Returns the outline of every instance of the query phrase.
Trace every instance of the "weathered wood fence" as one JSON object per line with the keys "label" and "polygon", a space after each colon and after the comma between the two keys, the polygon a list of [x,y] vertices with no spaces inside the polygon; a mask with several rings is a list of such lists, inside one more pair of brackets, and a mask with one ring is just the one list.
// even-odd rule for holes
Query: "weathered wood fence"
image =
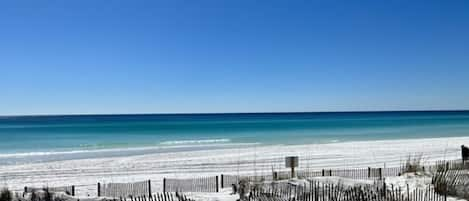
{"label": "weathered wood fence", "polygon": [[189,198],[185,195],[181,193],[178,192],[174,193],[164,192],[166,193],[158,193],[151,195],[142,196],[122,197],[117,198],[109,200],[110,201],[194,201],[194,200]]}
{"label": "weathered wood fence", "polygon": [[[464,186],[469,186],[469,174],[468,170],[446,170],[448,171],[443,171],[435,173],[432,178],[432,182],[435,186],[440,187],[447,189],[456,187],[457,186],[461,186],[466,187]],[[440,189],[443,190],[445,189]]]}
{"label": "weathered wood fence", "polygon": [[151,189],[151,182],[152,181],[148,180],[146,181],[130,183],[112,183],[104,184],[98,183],[97,186],[97,193],[98,197],[104,196],[105,197],[115,197],[146,196],[151,197],[152,194]]}
{"label": "weathered wood fence", "polygon": [[218,176],[215,176],[211,177],[205,177],[186,179],[172,179],[164,178],[163,181],[163,192],[219,192],[219,178]]}
{"label": "weathered wood fence", "polygon": [[69,186],[53,187],[40,187],[42,188],[35,187],[31,187],[25,186],[24,189],[24,193],[29,193],[36,192],[38,191],[47,189],[50,192],[63,192],[69,195],[75,196],[75,186],[71,185],[73,186]]}
{"label": "weathered wood fence", "polygon": [[435,165],[427,166],[423,166],[424,170],[436,172],[439,172],[451,170],[456,170],[469,169],[469,163],[467,162],[457,160],[453,160],[451,161],[437,161],[436,160]]}
{"label": "weathered wood fence", "polygon": [[[367,167],[369,168],[346,169],[324,169],[320,171],[308,171],[304,170],[302,171],[298,171],[297,176],[299,178],[307,178],[325,176],[335,176],[354,179],[381,179],[385,177],[392,176],[399,176],[401,172],[401,167],[391,168],[373,168]],[[288,178],[291,178],[291,175],[287,175]]]}
{"label": "weathered wood fence", "polygon": [[[233,184],[237,185],[242,178],[252,182],[272,181],[291,178],[290,171],[283,171],[281,172],[275,172],[270,175],[259,175],[255,176],[243,175],[230,175],[222,174],[221,176],[205,177],[186,179],[171,179],[167,178],[163,179],[163,192],[219,192],[219,187],[224,188],[231,188]],[[386,177],[393,176],[399,176],[403,171],[403,167],[392,167],[390,168],[365,168],[338,170],[340,169],[325,169],[317,171],[301,170],[296,171],[298,178],[306,179],[314,177],[329,176],[335,176],[356,179],[366,179],[379,180]],[[152,197],[151,180],[132,183],[98,183],[97,188],[98,196],[118,198],[120,197],[141,196]],[[458,159],[454,161],[439,161],[432,165],[422,167],[426,171],[443,172],[447,175],[452,173],[453,170],[469,170],[469,163],[464,163]],[[50,192],[64,192],[72,196],[76,195],[75,186],[52,187],[47,187]],[[24,187],[24,192],[29,192],[42,190],[45,188],[29,187]],[[468,177],[459,179],[456,181],[467,181]]]}
{"label": "weathered wood fence", "polygon": [[[335,176],[353,179],[367,179],[378,180],[382,179],[386,177],[395,176],[400,176],[405,170],[405,166],[400,167],[378,168],[373,168],[369,167],[367,168],[345,169],[323,169],[318,171],[304,170],[297,170],[296,176],[302,179],[306,179],[314,177],[331,176]],[[252,182],[267,181],[288,179],[292,178],[290,171],[280,171],[272,173],[273,175],[242,176],[231,175],[221,174],[221,187],[224,188],[230,187],[234,184],[238,184],[239,180],[244,179]],[[440,172],[443,171],[454,170],[469,169],[469,163],[464,163],[459,160],[453,160],[451,161],[438,161],[431,165],[422,166],[422,169],[428,171]]]}
{"label": "weathered wood fence", "polygon": [[[381,179],[385,177],[394,176],[399,176],[401,173],[401,167],[394,167],[392,168],[369,168],[347,169],[342,170],[338,169],[325,169],[317,171],[301,170],[297,170],[297,177],[303,179],[315,177],[330,176],[335,176],[354,179],[368,179],[377,180]],[[277,180],[290,179],[291,175],[290,171],[283,171],[281,172],[274,172],[273,175],[242,176],[230,175],[221,175],[221,182],[222,188],[230,187],[234,184],[238,184],[239,180],[245,179],[251,182],[270,181]]]}
{"label": "weathered wood fence", "polygon": [[436,193],[434,189],[429,185],[425,188],[421,188],[411,189],[407,186],[406,188],[389,187],[383,186],[382,187],[369,185],[363,186],[347,187],[335,184],[326,184],[313,181],[310,181],[310,183],[305,185],[295,186],[287,184],[283,184],[281,187],[276,187],[264,189],[253,189],[249,196],[249,201],[359,201],[357,200],[364,201],[447,201],[447,196]]}
{"label": "weathered wood fence", "polygon": [[248,176],[244,176],[228,175],[222,174],[220,177],[221,181],[220,182],[221,188],[227,188],[232,187],[233,184],[238,184],[240,180],[244,179],[249,181],[252,182],[272,181],[274,180],[273,177],[273,175],[266,175]]}

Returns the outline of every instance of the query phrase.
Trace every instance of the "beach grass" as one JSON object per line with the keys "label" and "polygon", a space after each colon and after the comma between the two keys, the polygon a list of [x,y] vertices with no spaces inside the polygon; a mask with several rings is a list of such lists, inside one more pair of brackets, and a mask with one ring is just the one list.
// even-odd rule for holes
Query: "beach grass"
{"label": "beach grass", "polygon": [[406,160],[403,166],[403,173],[414,173],[419,172],[424,170],[423,167],[423,154],[420,153],[420,154],[409,155]]}
{"label": "beach grass", "polygon": [[3,188],[0,192],[0,201],[12,201],[13,198],[12,193],[8,188]]}

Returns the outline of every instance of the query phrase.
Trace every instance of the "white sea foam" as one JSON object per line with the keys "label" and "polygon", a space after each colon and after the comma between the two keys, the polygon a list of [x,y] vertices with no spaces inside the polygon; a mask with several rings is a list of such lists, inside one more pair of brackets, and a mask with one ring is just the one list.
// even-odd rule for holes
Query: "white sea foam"
{"label": "white sea foam", "polygon": [[229,139],[202,139],[200,140],[180,140],[170,141],[166,141],[159,143],[162,145],[173,145],[190,144],[201,144],[218,143],[227,143],[232,141]]}
{"label": "white sea foam", "polygon": [[[246,146],[260,144],[258,143],[229,143],[232,141],[229,139],[210,139],[206,140],[192,140],[170,141],[161,142],[159,146],[132,147],[120,148],[93,149],[87,149],[64,151],[38,151],[32,152],[12,153],[8,153],[0,154],[0,158],[10,158],[31,157],[35,157],[61,155],[91,154],[104,154],[114,152],[125,153],[129,152],[150,151],[152,150],[161,152],[165,152],[165,150],[169,150],[172,152],[177,151],[177,149],[186,149],[186,150],[190,148],[199,149],[207,148],[208,149],[215,147],[221,147],[219,148],[234,146]],[[80,148],[86,148],[87,146],[83,147]]]}

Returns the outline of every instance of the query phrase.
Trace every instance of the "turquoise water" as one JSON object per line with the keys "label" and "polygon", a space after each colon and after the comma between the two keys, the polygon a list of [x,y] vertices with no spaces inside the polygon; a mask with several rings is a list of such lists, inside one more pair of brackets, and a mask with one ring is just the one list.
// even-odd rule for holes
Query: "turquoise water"
{"label": "turquoise water", "polygon": [[41,161],[62,160],[75,158],[103,157],[186,150],[213,149],[224,147],[233,147],[248,146],[254,143],[261,145],[278,144],[295,144],[328,143],[351,141],[442,137],[469,136],[469,111],[441,111],[439,112],[345,112],[323,113],[274,113],[252,114],[185,114],[163,115],[93,115],[71,116],[42,116],[0,117],[0,157],[4,164]]}

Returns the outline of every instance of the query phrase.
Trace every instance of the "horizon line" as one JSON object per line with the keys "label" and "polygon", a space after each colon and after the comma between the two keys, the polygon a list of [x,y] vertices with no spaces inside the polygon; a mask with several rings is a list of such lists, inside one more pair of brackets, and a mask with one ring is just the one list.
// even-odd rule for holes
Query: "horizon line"
{"label": "horizon line", "polygon": [[420,110],[360,110],[328,111],[295,111],[289,112],[285,111],[271,112],[206,112],[184,113],[186,112],[163,113],[85,113],[55,114],[37,114],[25,115],[21,114],[19,115],[0,115],[0,118],[11,117],[52,117],[75,116],[129,116],[133,115],[137,116],[164,115],[210,115],[233,114],[295,114],[318,113],[380,113],[389,112],[387,113],[396,112],[469,112],[469,109],[435,109],[425,110]]}

